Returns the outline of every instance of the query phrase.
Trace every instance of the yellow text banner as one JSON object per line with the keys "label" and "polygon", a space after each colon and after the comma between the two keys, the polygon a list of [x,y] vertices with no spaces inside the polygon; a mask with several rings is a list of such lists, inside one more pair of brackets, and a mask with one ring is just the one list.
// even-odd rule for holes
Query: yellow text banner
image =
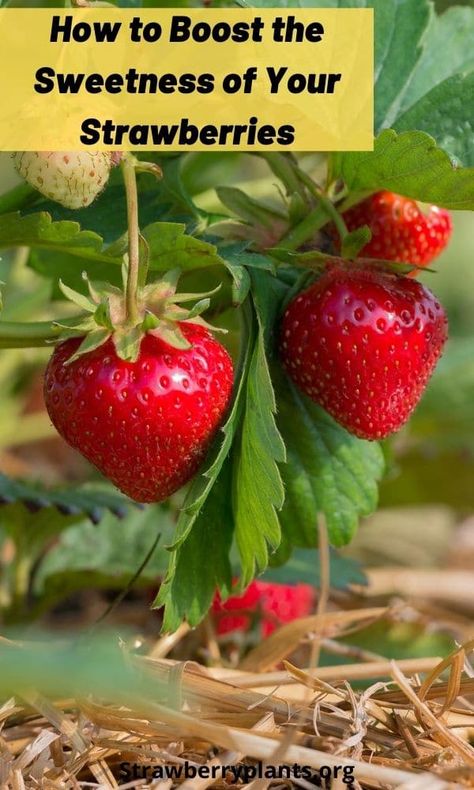
{"label": "yellow text banner", "polygon": [[319,151],[371,150],[373,146],[373,11],[369,9],[65,9],[16,9],[0,9],[0,33],[2,44],[0,150],[140,150],[274,150]]}

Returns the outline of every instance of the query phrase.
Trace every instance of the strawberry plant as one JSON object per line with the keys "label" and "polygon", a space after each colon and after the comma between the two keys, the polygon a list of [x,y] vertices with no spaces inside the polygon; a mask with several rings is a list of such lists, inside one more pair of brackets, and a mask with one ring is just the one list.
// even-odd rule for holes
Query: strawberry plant
{"label": "strawberry plant", "polygon": [[[376,32],[375,139],[373,152],[291,153],[16,153],[13,159],[23,180],[0,197],[0,245],[4,250],[26,250],[22,265],[47,285],[47,300],[16,316],[6,290],[4,319],[0,322],[0,347],[6,356],[9,349],[43,348],[45,403],[56,430],[113,484],[135,501],[148,504],[144,516],[133,507],[120,536],[127,551],[126,523],[129,518],[134,536],[140,529],[166,533],[149,568],[159,590],[155,607],[164,607],[164,629],[173,630],[186,618],[193,626],[213,607],[226,607],[225,598],[251,595],[263,583],[254,579],[265,572],[272,574],[317,544],[317,514],[324,514],[333,548],[351,541],[361,517],[374,512],[379,482],[384,474],[384,452],[378,440],[409,429],[408,421],[427,386],[448,338],[446,310],[436,296],[436,279],[428,270],[420,284],[420,267],[433,267],[451,235],[452,211],[474,209],[474,147],[472,143],[472,99],[474,90],[470,41],[474,35],[474,9],[456,7],[438,16],[430,0],[326,0],[308,5],[318,7],[374,7]],[[84,583],[84,574],[125,583],[115,554],[110,574],[77,551],[77,529],[92,514],[85,504],[63,523],[56,509],[42,546],[60,535],[50,554],[39,549],[40,531],[32,553],[24,528],[8,533],[24,549],[22,570],[36,571],[26,585],[31,595],[52,601],[69,578],[70,590]],[[269,628],[268,611],[284,622],[277,599],[263,596],[264,630]],[[291,7],[299,3],[254,0],[253,6]],[[24,513],[24,498],[14,495],[6,505]],[[109,536],[117,526],[110,516],[103,517]],[[76,565],[68,577],[66,561]]]}

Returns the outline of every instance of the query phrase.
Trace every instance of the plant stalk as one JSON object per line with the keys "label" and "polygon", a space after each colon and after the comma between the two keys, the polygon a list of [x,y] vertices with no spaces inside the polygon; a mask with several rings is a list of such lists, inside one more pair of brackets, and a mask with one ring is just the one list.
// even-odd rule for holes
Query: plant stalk
{"label": "plant stalk", "polygon": [[312,195],[318,200],[325,209],[328,216],[332,219],[342,241],[348,233],[346,225],[341,215],[330,199],[322,192],[311,178],[304,171],[297,167],[295,169],[297,174],[301,181]]}
{"label": "plant stalk", "polygon": [[312,211],[297,225],[293,228],[279,241],[277,246],[289,250],[293,250],[297,249],[314,236],[328,221],[328,215],[325,206],[320,202],[316,208]]}
{"label": "plant stalk", "polygon": [[138,293],[140,262],[140,238],[138,216],[138,192],[134,157],[126,155],[122,162],[122,167],[126,194],[128,233],[128,265],[126,291],[126,318],[129,325],[133,326],[137,324],[139,319],[138,298]]}
{"label": "plant stalk", "polygon": [[297,170],[295,162],[292,161],[290,155],[277,152],[260,152],[256,155],[264,159],[271,170],[281,181],[284,185],[289,196],[297,192],[307,204],[307,198],[304,192],[303,186]]}

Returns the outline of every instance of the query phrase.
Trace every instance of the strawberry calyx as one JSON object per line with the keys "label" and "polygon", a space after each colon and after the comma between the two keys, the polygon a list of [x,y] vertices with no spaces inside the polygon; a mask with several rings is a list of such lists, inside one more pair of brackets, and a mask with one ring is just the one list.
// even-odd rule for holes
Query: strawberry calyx
{"label": "strawberry calyx", "polygon": [[[181,270],[173,269],[156,282],[139,287],[137,294],[137,318],[132,321],[128,318],[126,306],[125,287],[128,274],[128,265],[126,261],[122,267],[123,289],[104,282],[90,281],[86,273],[82,275],[88,287],[88,296],[76,291],[60,281],[59,285],[64,296],[82,309],[84,313],[75,324],[54,322],[54,326],[62,328],[58,338],[59,342],[75,337],[83,337],[81,344],[69,359],[68,364],[81,356],[94,350],[111,339],[114,344],[117,355],[123,360],[133,362],[137,360],[143,335],[150,334],[159,338],[172,347],[179,349],[189,349],[191,345],[180,328],[181,324],[191,322],[213,331],[226,332],[221,328],[212,327],[200,315],[209,308],[211,296],[220,289],[220,285],[211,291],[203,293],[176,293]],[[180,303],[195,302],[190,308],[182,307]]]}
{"label": "strawberry calyx", "polygon": [[329,266],[343,264],[347,266],[363,266],[364,268],[375,269],[400,275],[405,275],[422,270],[425,272],[434,272],[431,269],[413,264],[369,257],[347,256],[337,256],[317,250],[312,250],[305,252],[295,252],[281,248],[274,248],[271,255],[280,261],[311,270],[317,273],[323,273]]}

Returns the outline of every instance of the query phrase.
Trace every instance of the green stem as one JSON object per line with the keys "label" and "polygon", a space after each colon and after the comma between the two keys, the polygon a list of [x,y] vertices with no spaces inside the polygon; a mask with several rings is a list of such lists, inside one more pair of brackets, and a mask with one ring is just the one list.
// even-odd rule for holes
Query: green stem
{"label": "green stem", "polygon": [[[248,179],[236,182],[232,184],[233,187],[247,193],[250,192],[253,199],[264,198],[270,197],[275,188],[275,177],[273,175],[257,180],[252,179]],[[215,186],[194,195],[192,199],[196,206],[201,210],[211,212],[222,212],[222,205],[217,196]]]}
{"label": "green stem", "polygon": [[292,160],[291,155],[274,152],[259,152],[257,155],[264,159],[272,171],[280,180],[284,185],[289,196],[295,193],[299,193],[304,202],[307,202],[307,198],[304,192],[296,163]]}
{"label": "green stem", "polygon": [[60,319],[62,327],[56,326],[52,320],[41,322],[14,322],[0,321],[0,349],[11,348],[38,347],[48,346],[53,341],[60,335],[65,325],[75,326],[83,316],[76,316],[65,319]]}
{"label": "green stem", "polygon": [[18,602],[23,602],[26,596],[28,590],[31,566],[32,564],[30,556],[26,554],[18,557],[15,563],[14,586],[14,597]]}
{"label": "green stem", "polygon": [[312,211],[297,225],[293,228],[279,241],[277,246],[289,250],[293,250],[297,249],[314,236],[328,221],[328,216],[327,211],[324,205],[319,203],[317,207]]}
{"label": "green stem", "polygon": [[342,241],[348,233],[345,223],[341,215],[332,202],[317,185],[310,176],[295,164],[293,169],[295,174],[303,185],[318,202],[316,206],[297,226],[293,228],[279,241],[278,246],[290,250],[297,249],[310,239],[331,220],[334,222]]}
{"label": "green stem", "polygon": [[126,290],[126,315],[128,323],[132,326],[137,324],[139,316],[138,301],[138,292],[140,261],[140,240],[138,217],[138,195],[134,156],[126,155],[122,162],[122,167],[126,194],[128,231],[128,266]]}
{"label": "green stem", "polygon": [[300,179],[310,192],[324,207],[327,214],[332,220],[338,231],[341,241],[344,239],[348,232],[344,220],[339,212],[332,202],[306,173],[299,168],[295,168],[296,171]]}
{"label": "green stem", "polygon": [[33,562],[31,556],[27,552],[23,552],[23,548],[18,545],[16,547],[17,554],[13,564],[13,570],[11,602],[9,609],[5,613],[5,623],[10,624],[22,621],[25,613],[27,612],[27,597],[29,588],[31,571]]}

